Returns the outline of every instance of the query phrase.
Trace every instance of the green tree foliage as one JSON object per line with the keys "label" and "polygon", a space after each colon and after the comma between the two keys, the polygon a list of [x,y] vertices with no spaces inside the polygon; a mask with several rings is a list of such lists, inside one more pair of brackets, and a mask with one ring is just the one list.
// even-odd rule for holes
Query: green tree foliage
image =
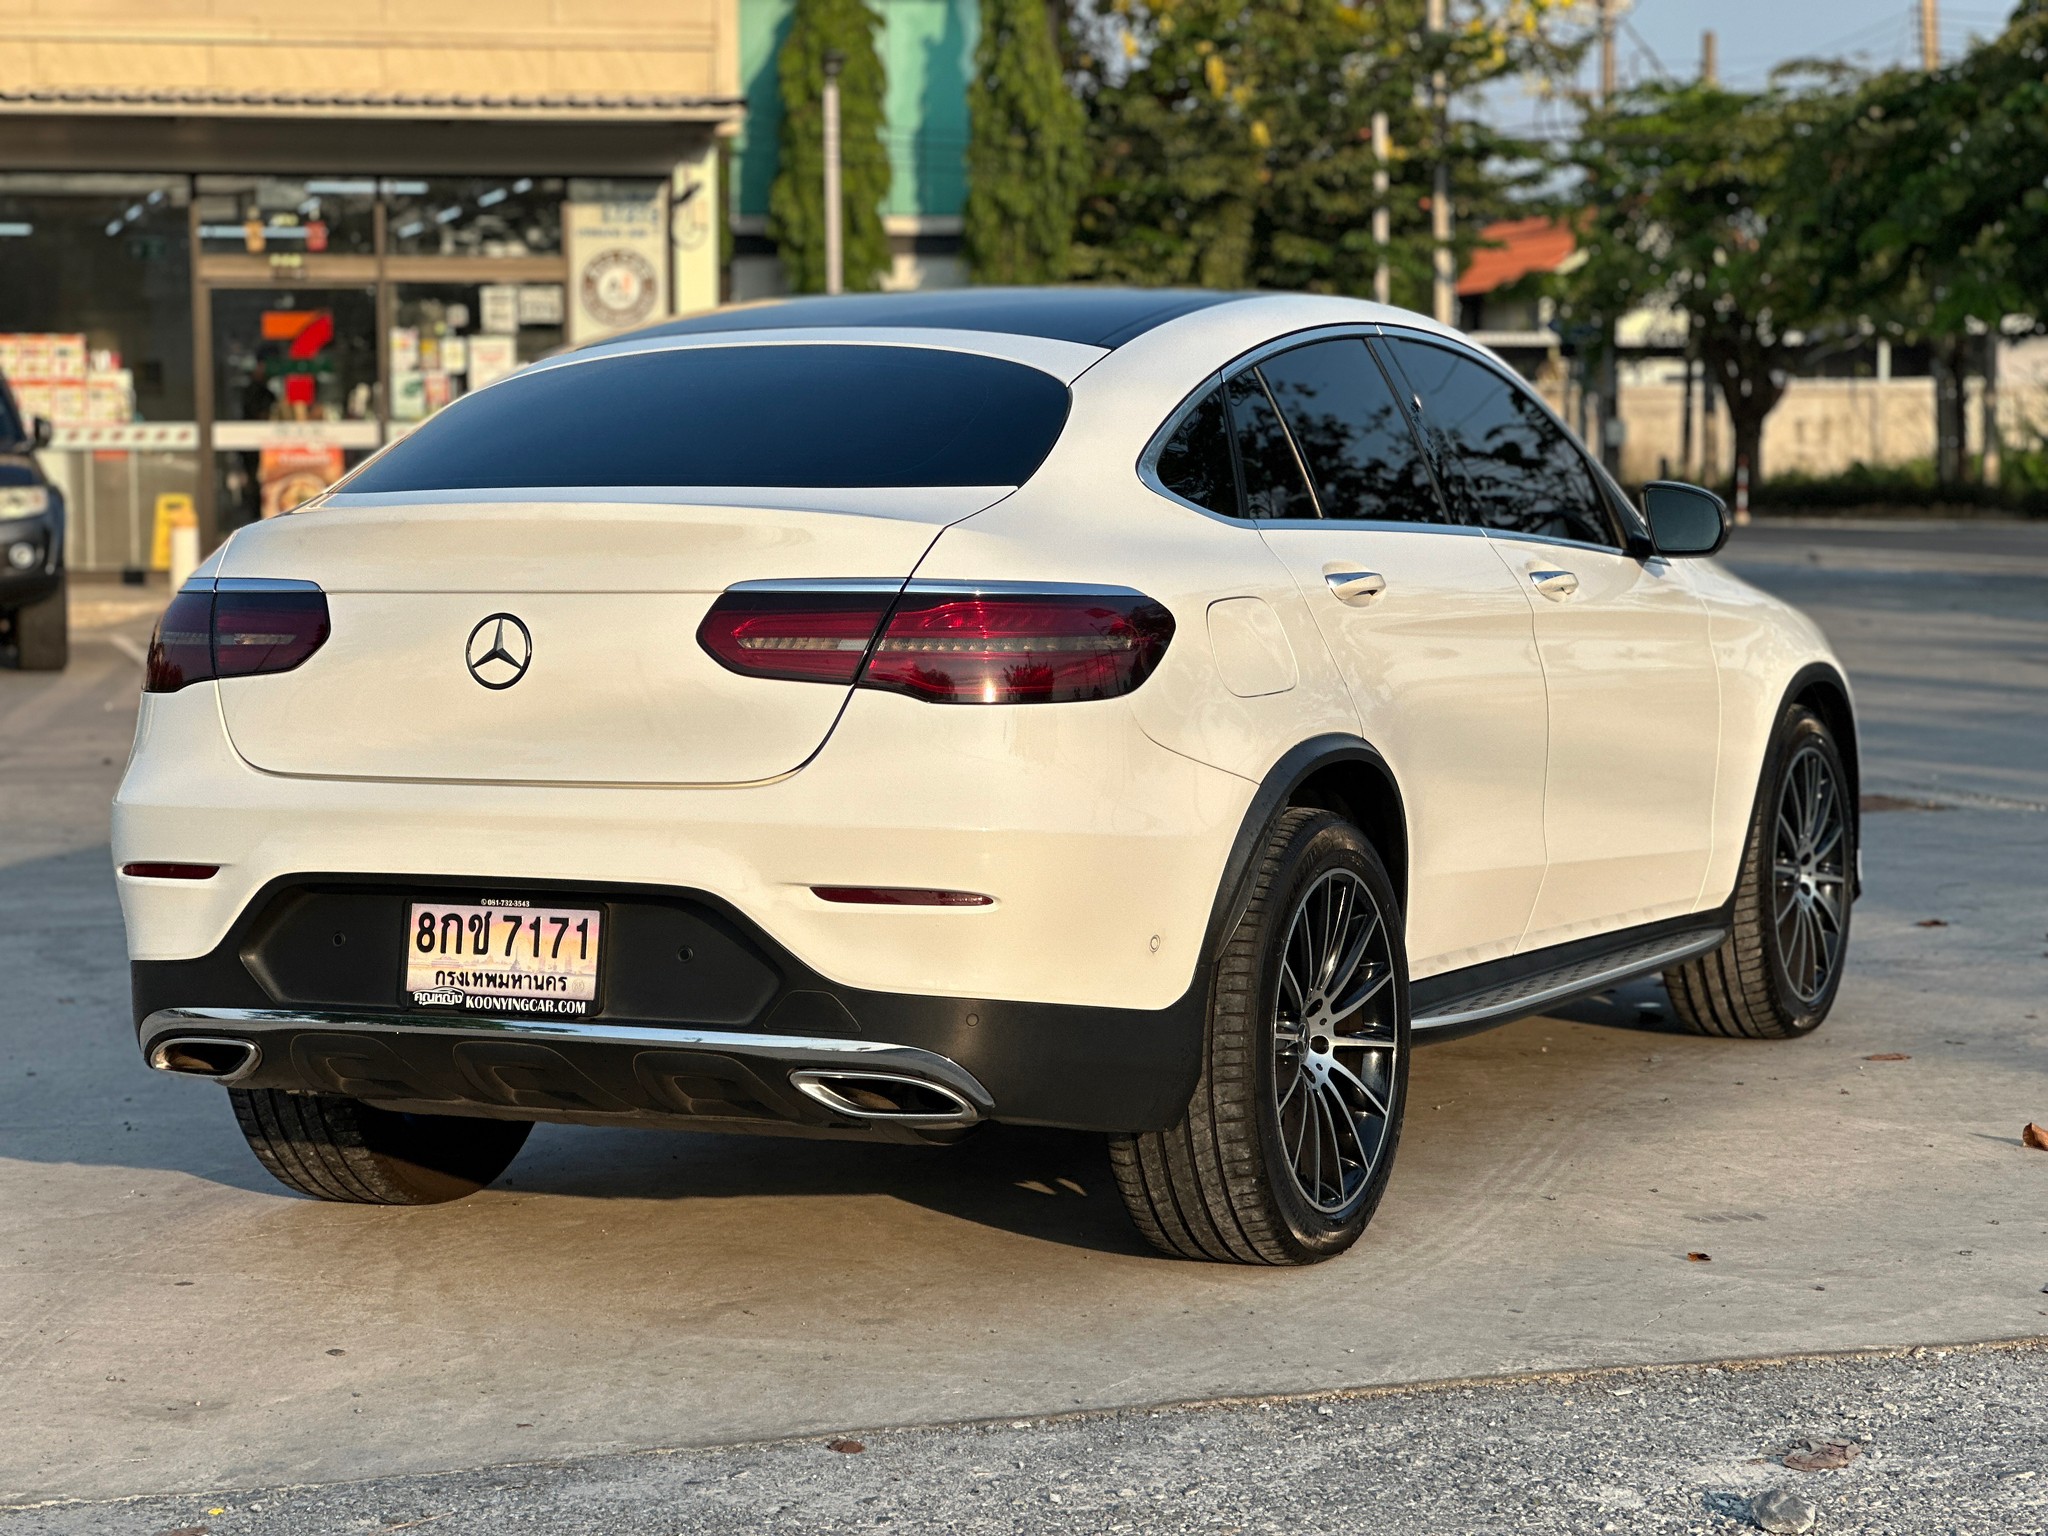
{"label": "green tree foliage", "polygon": [[770,189],[768,231],[778,248],[789,287],[795,292],[823,292],[826,282],[823,176],[823,99],[825,54],[836,51],[844,57],[840,81],[845,289],[853,291],[873,290],[892,264],[881,211],[891,180],[884,121],[885,75],[876,43],[880,20],[864,0],[798,0],[777,61],[783,110],[776,174]]}
{"label": "green tree foliage", "polygon": [[982,0],[976,74],[967,94],[970,123],[964,227],[965,256],[976,281],[992,283],[1045,283],[1059,280],[1066,272],[1076,210],[1088,174],[1083,107],[1067,86],[1046,0]]}
{"label": "green tree foliage", "polygon": [[1941,480],[1961,478],[1965,371],[1977,347],[1968,334],[1996,329],[2015,316],[2048,323],[2048,0],[2027,0],[2000,34],[1938,73],[1888,71],[1839,96],[1830,122],[1807,145],[1799,180],[1815,189],[1802,233],[1813,264],[1837,307],[1864,316],[1890,338],[1929,343],[1936,361]]}
{"label": "green tree foliage", "polygon": [[1762,432],[1794,372],[1839,313],[1831,304],[1801,227],[1817,191],[1800,178],[1804,144],[1829,120],[1837,82],[1831,75],[1809,86],[1782,82],[1755,94],[1704,86],[1651,86],[1620,98],[1610,110],[1590,116],[1576,153],[1592,203],[1581,237],[1587,261],[1569,280],[1564,305],[1572,321],[1608,332],[1619,316],[1639,306],[1669,305],[1690,317],[1695,344],[1731,415],[1737,458],[1748,465],[1753,484],[1763,477]]}
{"label": "green tree foliage", "polygon": [[[1148,8],[1118,3],[1123,59],[1085,60],[1103,81],[1090,100],[1095,176],[1079,218],[1076,271],[1106,281],[1369,293],[1380,254],[1371,235],[1375,162],[1369,124],[1376,109],[1388,113],[1395,152],[1390,166],[1391,263],[1396,301],[1427,307],[1430,261],[1428,195],[1436,130],[1421,99],[1432,72],[1441,68],[1453,93],[1524,71],[1556,80],[1572,67],[1583,44],[1561,0],[1453,0],[1447,33],[1424,36],[1424,0],[1353,4],[1337,0],[1152,0]],[[1469,252],[1482,222],[1506,215],[1522,169],[1538,164],[1534,149],[1467,122],[1454,125],[1450,142],[1458,246]]]}

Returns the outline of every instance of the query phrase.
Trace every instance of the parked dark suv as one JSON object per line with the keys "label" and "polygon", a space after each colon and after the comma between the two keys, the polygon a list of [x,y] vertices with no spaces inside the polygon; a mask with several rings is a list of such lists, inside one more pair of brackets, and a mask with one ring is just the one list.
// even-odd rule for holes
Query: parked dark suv
{"label": "parked dark suv", "polygon": [[33,453],[49,443],[50,424],[41,418],[25,421],[4,378],[0,378],[0,647],[11,648],[21,670],[60,670],[68,660],[68,626],[63,542],[64,506],[61,494],[45,477]]}

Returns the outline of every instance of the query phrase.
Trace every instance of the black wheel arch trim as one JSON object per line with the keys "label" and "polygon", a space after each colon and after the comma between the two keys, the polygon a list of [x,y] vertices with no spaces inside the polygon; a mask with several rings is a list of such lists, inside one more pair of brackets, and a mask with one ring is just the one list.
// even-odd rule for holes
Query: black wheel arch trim
{"label": "black wheel arch trim", "polygon": [[[1383,756],[1360,736],[1331,732],[1300,743],[1281,756],[1265,775],[1245,814],[1224,869],[1202,950],[1203,961],[1211,963],[1229,941],[1251,900],[1257,858],[1274,823],[1311,779],[1331,768],[1354,767],[1377,777],[1392,809],[1391,821],[1376,827],[1363,827],[1390,870],[1397,898],[1405,911],[1408,856],[1405,807],[1395,775]],[[1378,846],[1390,834],[1398,838],[1397,847]]]}
{"label": "black wheel arch trim", "polygon": [[[1755,825],[1763,800],[1775,780],[1786,744],[1779,729],[1789,709],[1805,700],[1830,730],[1847,777],[1848,818],[1855,857],[1850,871],[1852,900],[1861,898],[1861,788],[1860,757],[1853,699],[1846,680],[1838,669],[1827,662],[1812,662],[1795,672],[1783,690],[1771,720],[1771,733],[1761,760],[1744,835]],[[1732,901],[1734,887],[1724,894],[1725,901]]]}

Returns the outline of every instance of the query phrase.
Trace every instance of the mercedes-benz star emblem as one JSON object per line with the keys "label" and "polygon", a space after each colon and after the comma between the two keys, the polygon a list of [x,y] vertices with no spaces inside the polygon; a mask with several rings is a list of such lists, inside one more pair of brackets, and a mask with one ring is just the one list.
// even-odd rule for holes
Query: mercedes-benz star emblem
{"label": "mercedes-benz star emblem", "polygon": [[520,619],[510,613],[495,613],[480,620],[469,635],[466,648],[466,663],[471,676],[483,687],[494,690],[506,689],[519,682],[528,670],[532,655],[531,633]]}

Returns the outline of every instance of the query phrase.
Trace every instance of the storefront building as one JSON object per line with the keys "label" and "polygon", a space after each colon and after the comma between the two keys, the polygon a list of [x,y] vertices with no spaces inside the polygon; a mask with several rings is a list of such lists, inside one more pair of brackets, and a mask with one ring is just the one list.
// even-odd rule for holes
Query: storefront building
{"label": "storefront building", "polygon": [[74,569],[134,572],[162,565],[165,521],[195,515],[205,547],[240,524],[292,504],[461,394],[549,351],[720,300],[718,142],[742,117],[733,0],[446,0],[431,10],[376,4],[354,13],[252,0],[249,20],[218,21],[206,0],[104,0],[90,9],[53,3],[0,15],[0,365],[26,410],[57,426],[47,468],[67,487]]}

